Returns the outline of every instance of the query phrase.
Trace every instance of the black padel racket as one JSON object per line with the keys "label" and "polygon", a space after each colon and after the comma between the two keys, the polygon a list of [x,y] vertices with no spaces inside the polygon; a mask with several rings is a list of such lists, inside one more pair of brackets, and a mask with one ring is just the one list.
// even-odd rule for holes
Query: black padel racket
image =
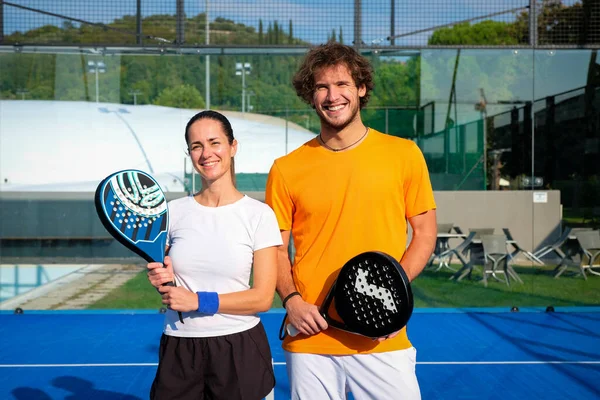
{"label": "black padel racket", "polygon": [[[135,170],[123,170],[110,175],[100,182],[95,193],[95,207],[101,221],[108,232],[118,241],[148,262],[164,262],[169,218],[166,198],[158,183],[149,175],[141,171]],[[179,319],[183,323],[182,315],[179,311]],[[174,286],[173,281],[164,285]]]}
{"label": "black padel racket", "polygon": [[[389,255],[381,252],[366,252],[358,255],[345,263],[320,308],[320,313],[330,326],[352,333],[372,338],[384,337],[401,329],[408,323],[413,311],[413,297],[409,279],[398,261]],[[342,322],[331,317],[329,312],[331,304],[335,300],[334,307]],[[291,324],[287,324],[286,331],[292,337],[299,333]]]}

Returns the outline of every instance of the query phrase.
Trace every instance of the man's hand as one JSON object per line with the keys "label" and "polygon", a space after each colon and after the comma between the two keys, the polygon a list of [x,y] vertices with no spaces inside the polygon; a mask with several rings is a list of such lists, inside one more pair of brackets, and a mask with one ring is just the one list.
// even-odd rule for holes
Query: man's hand
{"label": "man's hand", "polygon": [[400,330],[395,332],[394,332],[386,336],[382,337],[376,339],[377,341],[382,342],[388,339],[391,339],[395,337],[399,334]]}
{"label": "man's hand", "polygon": [[196,311],[199,307],[197,294],[181,287],[167,286],[162,286],[157,289],[162,294],[162,303],[166,305],[172,310],[182,312],[187,312]]}
{"label": "man's hand", "polygon": [[287,300],[286,308],[288,316],[287,317],[289,323],[293,326],[301,333],[307,335],[314,335],[328,328],[328,325],[326,321],[321,315],[317,306],[307,303],[299,296],[295,296],[288,301]]}
{"label": "man's hand", "polygon": [[147,274],[150,282],[156,289],[160,288],[163,284],[175,281],[174,280],[174,274],[173,270],[172,261],[169,256],[166,256],[164,262],[164,268],[162,263],[156,262],[147,264],[148,273]]}

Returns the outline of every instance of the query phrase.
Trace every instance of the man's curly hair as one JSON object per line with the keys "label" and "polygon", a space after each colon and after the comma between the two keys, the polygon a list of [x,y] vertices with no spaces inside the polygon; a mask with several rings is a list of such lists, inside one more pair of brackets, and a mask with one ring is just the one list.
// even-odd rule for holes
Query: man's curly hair
{"label": "man's curly hair", "polygon": [[374,88],[372,73],[372,68],[368,60],[351,47],[335,42],[329,42],[326,44],[320,45],[310,50],[307,54],[300,68],[293,78],[293,85],[298,96],[303,99],[306,103],[311,104],[315,90],[315,73],[319,68],[334,66],[341,64],[346,65],[350,72],[356,86],[359,87],[364,84],[366,88],[366,95],[360,98],[360,109],[364,108],[369,101],[370,91]]}

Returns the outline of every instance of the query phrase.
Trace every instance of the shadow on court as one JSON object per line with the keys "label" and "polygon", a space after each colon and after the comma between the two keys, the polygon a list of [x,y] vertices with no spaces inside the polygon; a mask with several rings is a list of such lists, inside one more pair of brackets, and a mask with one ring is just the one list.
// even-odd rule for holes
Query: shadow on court
{"label": "shadow on court", "polygon": [[[499,320],[503,318],[507,321],[511,319],[501,315],[487,314],[484,315],[473,313],[468,316],[475,321],[477,325],[483,327],[496,334],[496,336],[507,343],[511,343],[523,353],[528,355],[531,359],[540,361],[551,360],[555,360],[568,361],[573,358],[573,354],[593,359],[597,359],[598,355],[598,351],[577,351],[572,344],[577,339],[572,334],[566,333],[562,333],[560,329],[556,329],[555,335],[562,336],[564,345],[560,345],[544,343],[543,338],[537,337],[526,338],[522,337],[515,337],[510,329],[504,330]],[[587,389],[589,393],[598,394],[597,384],[587,381],[584,374],[574,372],[572,366],[557,363],[555,364],[550,364],[549,368],[554,369],[557,375],[568,377],[570,381],[576,383],[579,387]],[[583,370],[599,372],[600,368],[596,365],[589,365],[581,364],[576,366],[578,370]],[[493,319],[499,322],[494,324],[490,323]],[[543,330],[551,327],[543,326]]]}
{"label": "shadow on court", "polygon": [[[519,324],[527,328],[526,325],[533,326],[543,329],[555,330],[557,334],[574,334],[583,335],[592,338],[600,338],[600,333],[586,327],[585,324],[579,324],[575,322],[575,317],[578,316],[574,313],[570,313],[566,316],[555,312],[546,314],[549,320],[545,323],[536,322],[531,319],[524,319],[516,313],[490,314],[485,316],[490,320],[497,319],[499,323],[502,321],[510,321],[515,324]],[[600,325],[600,315],[599,318],[589,319],[586,321],[594,321]]]}
{"label": "shadow on court", "polygon": [[12,390],[12,394],[15,400],[51,400],[53,399],[41,390],[32,388],[24,387],[19,387]]}
{"label": "shadow on court", "polygon": [[[61,376],[52,380],[51,385],[66,392],[63,400],[78,400],[82,399],[89,400],[141,400],[141,398],[116,392],[99,389],[94,388],[94,384],[87,380],[72,376]],[[16,400],[51,400],[52,398],[42,390],[24,387],[18,387],[11,392]]]}
{"label": "shadow on court", "polygon": [[79,399],[94,400],[98,399],[109,400],[141,400],[141,398],[135,396],[104,390],[94,388],[94,384],[92,382],[73,376],[61,376],[63,377],[58,377],[52,380],[52,385],[56,387],[67,391],[72,394],[65,396],[65,400],[72,400]]}

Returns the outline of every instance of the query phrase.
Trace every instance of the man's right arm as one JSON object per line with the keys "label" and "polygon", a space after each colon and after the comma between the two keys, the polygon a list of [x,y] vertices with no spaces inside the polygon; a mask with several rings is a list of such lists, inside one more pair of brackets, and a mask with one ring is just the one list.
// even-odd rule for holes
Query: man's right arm
{"label": "man's right arm", "polygon": [[290,235],[290,231],[281,231],[283,245],[278,248],[277,262],[278,264],[277,287],[277,291],[282,300],[292,293],[297,291],[293,280],[291,262],[288,249],[289,247]]}
{"label": "man's right arm", "polygon": [[[327,322],[320,314],[317,306],[308,303],[303,300],[301,296],[296,295],[288,299],[285,306],[287,313],[288,323],[292,324],[299,332],[308,335],[313,335],[328,327]],[[292,269],[289,252],[290,230],[281,232],[283,245],[279,247],[277,259],[278,265],[277,292],[283,300],[292,293],[297,291],[293,278]]]}

